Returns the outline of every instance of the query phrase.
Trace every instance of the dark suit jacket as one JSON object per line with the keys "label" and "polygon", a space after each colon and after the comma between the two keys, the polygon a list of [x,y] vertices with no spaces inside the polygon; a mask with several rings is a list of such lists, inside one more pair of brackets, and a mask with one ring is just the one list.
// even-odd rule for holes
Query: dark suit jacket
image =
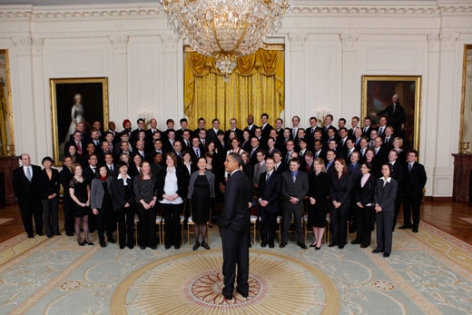
{"label": "dark suit jacket", "polygon": [[289,201],[290,197],[294,197],[299,199],[299,203],[293,206],[297,208],[303,209],[304,205],[304,198],[307,193],[309,189],[308,175],[304,172],[298,171],[298,172],[295,184],[293,182],[290,169],[282,174],[282,194],[284,198],[284,205],[288,206],[292,205]]}
{"label": "dark suit jacket", "polygon": [[244,130],[250,131],[249,132],[251,135],[252,137],[254,134],[255,130],[258,126],[254,124],[253,124],[251,129],[250,130],[248,125]]}
{"label": "dark suit jacket", "polygon": [[408,170],[408,163],[405,163],[404,168],[404,175],[403,179],[404,195],[414,197],[421,198],[423,194],[423,189],[425,185],[427,180],[427,176],[423,165],[415,162],[412,168],[410,173]]}
{"label": "dark suit jacket", "polygon": [[[236,128],[235,130],[236,136],[241,142],[243,139],[243,131],[240,129]],[[226,144],[230,145],[230,143],[228,143],[229,138],[229,134],[231,131],[231,129],[230,129],[225,132],[225,134],[224,139]]]}
{"label": "dark suit jacket", "polygon": [[[124,207],[127,202],[131,206],[133,206],[135,202],[134,187],[132,178],[127,178],[127,183],[129,190],[129,195],[127,199],[125,197],[125,191],[124,180],[120,178],[119,180],[117,177],[113,179],[111,186],[112,188],[113,199],[112,197],[113,204],[113,208],[116,210]],[[132,217],[131,220],[135,220]]]}
{"label": "dark suit jacket", "polygon": [[217,134],[216,133],[213,128],[211,128],[206,131],[206,143],[209,143],[211,141],[216,142],[214,143],[218,142]]}
{"label": "dark suit jacket", "polygon": [[239,232],[244,232],[249,230],[250,222],[250,210],[248,206],[249,201],[252,200],[252,187],[247,176],[240,171],[237,171],[231,175],[227,181],[225,190],[223,211],[219,219],[218,224],[220,228],[232,229]]}
{"label": "dark suit jacket", "polygon": [[[393,144],[394,136],[392,135],[386,143],[385,141],[385,137],[384,139],[384,143],[383,141],[382,148],[386,151],[384,152],[389,152],[391,148],[392,149],[393,148]],[[388,156],[388,153],[387,154]]]}
{"label": "dark suit jacket", "polygon": [[26,201],[31,201],[40,198],[40,194],[39,173],[41,172],[41,168],[36,165],[31,165],[32,169],[32,178],[31,183],[28,179],[25,174],[22,166],[21,166],[13,171],[13,187],[15,196],[17,197],[19,202]]}
{"label": "dark suit jacket", "polygon": [[59,175],[61,184],[63,187],[63,193],[64,197],[66,197],[70,196],[69,189],[69,185],[70,181],[73,177],[73,174],[71,170],[64,166]]}
{"label": "dark suit jacket", "polygon": [[[184,199],[184,201],[187,196],[188,190],[188,185],[190,176],[188,173],[187,169],[177,165],[176,169],[177,183],[178,186],[177,195]],[[166,194],[164,189],[165,185],[165,179],[167,175],[167,167],[164,167],[161,172],[161,176],[157,177],[157,194],[158,200],[163,200],[163,194]]]}
{"label": "dark suit jacket", "polygon": [[382,212],[394,212],[394,205],[395,199],[397,195],[397,188],[398,186],[396,181],[392,178],[389,184],[388,182],[384,185],[384,181],[380,178],[379,178],[376,185],[374,197],[375,204],[379,204],[382,208]]}
{"label": "dark suit jacket", "polygon": [[330,190],[330,202],[336,201],[340,202],[342,206],[347,206],[350,199],[352,186],[352,181],[349,174],[345,174],[339,179],[337,178],[337,174],[333,172],[332,176]]}
{"label": "dark suit jacket", "polygon": [[41,198],[44,199],[48,199],[48,196],[53,194],[56,193],[56,197],[59,197],[60,184],[60,180],[59,171],[55,169],[52,169],[52,175],[50,180],[45,170],[44,169],[40,171],[39,176],[39,182],[41,193]]}
{"label": "dark suit jacket", "polygon": [[374,197],[376,182],[377,180],[373,174],[370,174],[369,178],[365,184],[364,187],[361,187],[361,180],[362,176],[357,180],[355,188],[356,194],[356,203],[359,202],[364,206],[370,203],[374,204]]}
{"label": "dark suit jacket", "polygon": [[398,158],[393,167],[393,170],[391,174],[391,177],[397,181],[398,187],[397,191],[397,195],[399,195],[403,194],[403,186],[404,168],[404,164],[398,161]]}
{"label": "dark suit jacket", "polygon": [[315,198],[318,209],[327,209],[327,197],[329,194],[329,187],[330,189],[328,174],[324,172],[320,172],[317,177],[314,171],[308,174],[309,180],[309,190],[307,194],[310,197]]}
{"label": "dark suit jacket", "polygon": [[277,172],[273,171],[268,181],[266,181],[267,172],[261,173],[259,180],[257,193],[258,197],[269,202],[269,204],[264,208],[266,212],[277,213],[280,211],[280,195],[282,187],[281,176]]}
{"label": "dark suit jacket", "polygon": [[269,137],[270,132],[273,128],[268,122],[267,124],[262,130],[262,137],[266,142]]}

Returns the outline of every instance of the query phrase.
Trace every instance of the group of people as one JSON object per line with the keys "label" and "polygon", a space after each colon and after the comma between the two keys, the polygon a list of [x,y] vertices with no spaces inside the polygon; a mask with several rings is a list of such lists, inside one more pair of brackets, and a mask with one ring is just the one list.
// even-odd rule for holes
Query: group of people
{"label": "group of people", "polygon": [[[241,157],[241,170],[249,182],[260,219],[261,246],[274,247],[278,215],[282,216],[282,237],[279,247],[287,246],[290,227],[294,225],[297,244],[302,248],[307,248],[302,231],[303,214],[307,213],[307,225],[313,229],[314,240],[309,246],[321,249],[328,211],[333,242],[328,245],[342,248],[346,245],[348,226],[358,234],[351,243],[366,247],[370,245],[370,236],[375,220],[377,224],[377,250],[388,256],[391,251],[391,241],[401,204],[404,210],[404,223],[400,228],[411,228],[414,233],[418,231],[420,205],[426,180],[425,168],[417,162],[418,154],[413,150],[406,152],[402,149],[404,123],[393,116],[405,111],[394,95],[392,103],[378,119],[379,125],[373,126],[371,117],[365,117],[361,127],[359,117],[352,117],[350,130],[344,118],[339,118],[337,128],[333,124],[333,115],[327,115],[319,126],[317,117],[309,117],[309,128],[301,128],[299,116],[292,117],[292,126],[283,128],[283,119],[277,118],[273,128],[269,123],[269,115],[260,115],[261,126],[255,125],[254,116],[249,114],[245,129],[238,128],[236,119],[231,118],[229,130],[221,131],[219,119],[213,119],[208,130],[204,118],[199,118],[197,130],[189,130],[187,118],[180,119],[180,129],[176,130],[172,118],[166,121],[167,128],[164,132],[157,129],[157,119],[150,119],[148,129],[143,119],[138,119],[136,130],[128,119],[123,121],[123,130],[118,133],[114,122],[109,122],[107,132],[101,130],[101,122],[95,121],[90,125],[92,130],[87,131],[84,122],[77,122],[65,149],[61,173],[51,167],[55,164],[49,156],[43,159],[43,170],[32,164],[28,153],[21,156],[22,167],[14,171],[14,190],[18,199],[25,229],[29,237],[33,237],[33,216],[37,235],[43,235],[43,226],[48,237],[59,234],[58,217],[59,187],[63,186],[66,235],[77,235],[79,245],[92,244],[89,237],[90,230],[97,230],[101,247],[116,242],[113,236],[118,222],[119,248],[134,247],[134,213],[139,217],[137,245],[141,248],[157,248],[158,241],[155,228],[155,219],[159,208],[164,219],[164,241],[166,250],[173,246],[178,249],[181,243],[181,216],[193,222],[196,239],[195,250],[201,246],[209,250],[206,240],[214,202],[223,202],[226,185],[231,174],[225,168],[224,162],[229,154],[234,153]],[[41,199],[42,210],[36,206]]]}

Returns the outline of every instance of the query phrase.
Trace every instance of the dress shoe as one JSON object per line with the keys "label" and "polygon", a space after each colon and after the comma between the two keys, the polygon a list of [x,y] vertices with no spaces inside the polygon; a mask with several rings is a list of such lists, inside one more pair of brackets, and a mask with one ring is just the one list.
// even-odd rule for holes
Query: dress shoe
{"label": "dress shoe", "polygon": [[146,248],[146,246],[141,245],[138,247],[142,250],[145,250]]}
{"label": "dress shoe", "polygon": [[210,248],[209,245],[205,242],[204,242],[200,245],[207,250],[211,249]]}
{"label": "dress shoe", "polygon": [[174,246],[176,250],[179,250],[180,249],[180,245],[176,245]]}
{"label": "dress shoe", "polygon": [[165,249],[167,250],[171,248],[171,245],[165,245]]}
{"label": "dress shoe", "polygon": [[390,255],[390,253],[386,253],[386,251],[383,255],[383,257],[388,258]]}
{"label": "dress shoe", "polygon": [[54,236],[52,235],[47,235],[48,238],[52,238]]}
{"label": "dress shoe", "polygon": [[333,241],[333,243],[331,243],[327,246],[329,247],[333,247],[337,245],[337,243],[336,245]]}
{"label": "dress shoe", "polygon": [[367,248],[369,245],[362,244],[360,247],[363,248]]}
{"label": "dress shoe", "polygon": [[55,236],[59,236],[62,234],[59,232],[55,232],[54,234]]}
{"label": "dress shoe", "polygon": [[261,247],[264,247],[264,249],[267,245],[267,243],[265,242],[261,242]]}
{"label": "dress shoe", "polygon": [[134,244],[130,244],[132,245],[128,245],[129,250],[130,249],[133,249],[134,248]]}
{"label": "dress shoe", "polygon": [[157,250],[158,246],[159,245],[154,245],[156,246],[152,246],[151,249],[153,250]]}
{"label": "dress shoe", "polygon": [[29,233],[28,238],[34,238],[34,235],[30,234]]}
{"label": "dress shoe", "polygon": [[109,238],[108,241],[110,243],[115,244],[116,242],[117,241],[113,238]]}
{"label": "dress shoe", "polygon": [[236,289],[236,290],[239,294],[245,298],[249,297],[248,296],[248,293],[245,293],[241,290],[237,288]]}
{"label": "dress shoe", "polygon": [[44,236],[44,233],[40,232],[42,233],[37,233],[38,236]]}
{"label": "dress shoe", "polygon": [[374,253],[380,253],[384,251],[384,250],[379,249],[375,249],[371,252]]}
{"label": "dress shoe", "polygon": [[85,245],[85,241],[80,242],[79,240],[78,242],[79,246],[84,246]]}
{"label": "dress shoe", "polygon": [[305,249],[307,249],[307,247],[305,243],[298,242],[297,244],[300,248]]}
{"label": "dress shoe", "polygon": [[400,229],[410,229],[411,227],[412,226],[403,225],[398,228]]}
{"label": "dress shoe", "polygon": [[70,232],[67,232],[66,235],[69,236],[74,236],[74,233]]}
{"label": "dress shoe", "polygon": [[417,227],[413,227],[412,230],[413,233],[418,233],[418,228]]}
{"label": "dress shoe", "polygon": [[90,241],[86,241],[84,242],[88,245],[92,245],[90,246],[94,245],[94,243]]}
{"label": "dress shoe", "polygon": [[287,243],[280,243],[279,246],[281,248],[285,248],[286,244]]}
{"label": "dress shoe", "polygon": [[356,245],[360,243],[359,241],[355,240],[354,240],[350,242],[352,243],[350,244]]}
{"label": "dress shoe", "polygon": [[107,245],[105,241],[100,241],[100,246],[103,248],[107,247]]}
{"label": "dress shoe", "polygon": [[232,300],[233,299],[233,295],[231,295],[233,294],[229,295],[222,293],[225,299],[228,300]]}
{"label": "dress shoe", "polygon": [[271,249],[275,247],[274,244],[269,244],[269,248],[271,248]]}
{"label": "dress shoe", "polygon": [[338,245],[339,250],[340,249],[343,249],[345,245],[343,243],[342,245]]}
{"label": "dress shoe", "polygon": [[248,248],[252,248],[252,244],[250,242],[248,245]]}
{"label": "dress shoe", "polygon": [[200,243],[198,242],[196,242],[193,247],[193,250],[197,250],[200,246]]}
{"label": "dress shoe", "polygon": [[321,249],[321,245],[320,247],[316,247],[315,245],[315,250],[320,250]]}
{"label": "dress shoe", "polygon": [[125,245],[120,245],[119,247],[121,250],[125,248]]}
{"label": "dress shoe", "polygon": [[316,247],[316,244],[313,243],[308,246],[310,247]]}

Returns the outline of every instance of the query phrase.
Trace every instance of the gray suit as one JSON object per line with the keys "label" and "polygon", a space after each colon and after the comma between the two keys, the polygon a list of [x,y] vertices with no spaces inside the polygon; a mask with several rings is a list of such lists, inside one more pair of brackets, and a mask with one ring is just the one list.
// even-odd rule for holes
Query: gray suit
{"label": "gray suit", "polygon": [[377,182],[374,195],[375,204],[381,206],[382,211],[376,213],[376,221],[377,227],[376,231],[377,243],[377,250],[383,251],[390,254],[392,246],[392,232],[395,203],[398,185],[395,179],[391,178],[390,182],[385,183],[381,177]]}
{"label": "gray suit", "polygon": [[[294,216],[295,230],[298,243],[304,243],[304,238],[302,230],[302,220],[304,205],[304,198],[309,189],[308,175],[304,172],[298,171],[295,183],[293,181],[291,171],[287,171],[282,174],[282,193],[284,198],[283,207],[283,213],[282,224],[283,222],[282,244],[286,244],[288,240],[288,232],[291,224],[292,212]],[[289,203],[290,197],[296,197],[299,201],[296,205]]]}

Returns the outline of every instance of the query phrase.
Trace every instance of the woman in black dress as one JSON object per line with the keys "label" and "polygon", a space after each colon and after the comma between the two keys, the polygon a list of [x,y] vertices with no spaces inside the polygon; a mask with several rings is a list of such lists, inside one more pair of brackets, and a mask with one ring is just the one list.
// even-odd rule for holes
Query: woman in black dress
{"label": "woman in black dress", "polygon": [[105,241],[104,234],[106,229],[108,243],[117,243],[113,238],[113,227],[114,221],[113,221],[111,189],[113,178],[108,176],[108,170],[107,166],[103,165],[98,168],[97,178],[94,178],[91,183],[91,204],[92,212],[96,218],[99,241],[101,247],[106,247],[107,245]]}
{"label": "woman in black dress", "polygon": [[54,163],[51,157],[47,156],[42,161],[44,168],[39,175],[39,182],[41,189],[41,199],[43,211],[45,228],[46,235],[50,238],[54,235],[60,235],[59,231],[58,218],[59,201],[60,179],[58,170],[51,168]]}
{"label": "woman in black dress", "polygon": [[326,216],[328,209],[327,197],[329,193],[329,180],[326,172],[324,160],[321,158],[316,158],[314,161],[314,172],[309,173],[309,190],[308,195],[309,199],[308,208],[308,218],[307,223],[308,227],[312,227],[315,239],[313,243],[309,246],[318,250],[321,248],[326,224]]}
{"label": "woman in black dress", "polygon": [[[83,247],[86,244],[90,245],[94,245],[89,239],[89,231],[88,218],[91,212],[90,207],[90,187],[89,180],[82,176],[83,172],[83,169],[81,165],[75,162],[72,167],[74,175],[69,184],[69,188],[70,196],[75,204],[75,209],[74,214],[75,220],[75,224],[74,228],[78,239],[78,244]],[[81,224],[84,234],[84,240],[82,240],[81,235]]]}
{"label": "woman in black dress", "polygon": [[355,240],[350,243],[353,244],[361,244],[361,248],[367,248],[370,244],[371,238],[372,222],[374,214],[374,197],[376,178],[370,173],[372,166],[368,161],[361,164],[361,171],[362,175],[358,180],[354,189],[356,190],[356,219],[357,235]]}
{"label": "woman in black dress", "polygon": [[[196,241],[193,250],[197,250],[200,245],[206,249],[210,249],[210,248],[206,241],[207,235],[207,223],[210,219],[210,211],[212,204],[212,199],[215,198],[215,192],[214,187],[215,177],[213,173],[206,169],[206,161],[205,157],[200,157],[197,163],[198,170],[191,175],[190,179],[188,197],[192,203],[192,217],[194,224],[194,232]],[[202,240],[200,243],[200,235]]]}
{"label": "woman in black dress", "polygon": [[152,249],[157,249],[157,240],[155,228],[155,224],[157,208],[157,191],[155,179],[151,171],[151,167],[148,161],[143,161],[140,174],[134,178],[134,190],[137,202],[137,213],[139,218],[138,229],[139,233],[138,242],[139,247],[143,250],[148,246]]}
{"label": "woman in black dress", "polygon": [[340,249],[343,249],[347,241],[347,224],[350,202],[352,183],[344,158],[337,158],[335,161],[333,176],[331,180],[330,195],[330,200],[331,206],[330,213],[332,236],[332,241],[329,245],[329,247],[333,247],[337,245]]}

